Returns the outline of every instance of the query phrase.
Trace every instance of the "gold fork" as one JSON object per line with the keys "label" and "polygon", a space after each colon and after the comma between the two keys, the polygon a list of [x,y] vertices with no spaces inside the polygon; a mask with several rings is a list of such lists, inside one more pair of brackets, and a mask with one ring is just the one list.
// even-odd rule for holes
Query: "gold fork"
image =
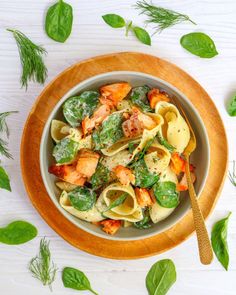
{"label": "gold fork", "polygon": [[207,230],[205,224],[204,219],[199,206],[196,193],[192,181],[190,171],[189,163],[189,159],[191,154],[196,148],[196,138],[194,132],[188,119],[185,112],[178,101],[172,98],[173,102],[181,112],[189,128],[190,132],[190,139],[188,144],[183,153],[186,161],[186,175],[189,193],[191,203],[193,218],[197,236],[199,252],[200,259],[201,263],[206,265],[211,263],[213,259],[213,253],[212,249]]}

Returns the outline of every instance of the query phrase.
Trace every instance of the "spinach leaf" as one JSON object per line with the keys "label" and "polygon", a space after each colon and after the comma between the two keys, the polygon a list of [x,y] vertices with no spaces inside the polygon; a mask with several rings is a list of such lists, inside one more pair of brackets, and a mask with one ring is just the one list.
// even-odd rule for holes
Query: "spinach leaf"
{"label": "spinach leaf", "polygon": [[4,169],[4,168],[0,166],[0,188],[10,191],[11,191],[11,189],[9,177],[8,175]]}
{"label": "spinach leaf", "polygon": [[88,116],[92,115],[97,106],[99,102],[99,93],[96,91],[85,91],[80,94],[80,95],[69,98],[66,101],[63,105],[63,113],[66,120],[72,127],[78,127],[82,121],[86,116]]}
{"label": "spinach leaf", "polygon": [[199,32],[193,32],[195,33],[190,33],[185,35],[181,38],[180,42],[183,48],[184,48],[193,54],[198,56],[202,58],[211,58],[217,55],[218,53],[215,46],[214,41],[207,35],[203,33]]}
{"label": "spinach leaf", "polygon": [[130,142],[128,144],[128,148],[130,154],[131,152],[131,155],[136,148],[137,146],[137,143]]}
{"label": "spinach leaf", "polygon": [[99,162],[96,168],[96,170],[94,174],[92,175],[91,180],[92,187],[93,189],[97,189],[101,187],[101,186],[105,184],[109,181],[110,173],[109,169]]}
{"label": "spinach leaf", "polygon": [[78,148],[79,147],[79,143],[76,142],[69,138],[63,138],[63,139],[59,141],[56,145],[53,150],[53,157],[55,158],[56,162],[61,164],[70,163],[76,157]]}
{"label": "spinach leaf", "polygon": [[236,116],[236,94],[231,100],[227,107],[228,114],[231,116]]}
{"label": "spinach leaf", "polygon": [[112,113],[107,119],[103,121],[102,126],[93,132],[92,137],[93,141],[95,145],[95,150],[99,150],[110,146],[121,138],[123,137],[122,124],[123,121],[121,113]]}
{"label": "spinach leaf", "polygon": [[153,191],[156,198],[156,199],[161,206],[167,208],[176,208],[179,203],[179,194],[176,190],[176,185],[175,183],[170,181],[165,181],[167,182],[162,182],[156,183],[153,187]]}
{"label": "spinach leaf", "polygon": [[64,0],[59,0],[59,1],[48,9],[46,17],[45,25],[45,29],[48,36],[52,39],[56,41],[64,43],[70,35],[71,34],[73,19],[73,10],[71,6],[63,1]]}
{"label": "spinach leaf", "polygon": [[153,111],[150,106],[149,103],[147,96],[147,94],[150,90],[150,87],[146,85],[142,86],[140,86],[132,88],[131,94],[130,96],[131,102],[141,108],[143,111],[148,112],[153,112]]}
{"label": "spinach leaf", "polygon": [[140,27],[136,27],[138,26],[132,28],[135,35],[139,41],[146,45],[151,45],[151,38],[148,32],[144,29]]}
{"label": "spinach leaf", "polygon": [[78,187],[68,193],[68,197],[70,201],[72,206],[76,209],[80,211],[87,211],[92,208],[96,201],[96,194],[93,190],[86,187]]}
{"label": "spinach leaf", "polygon": [[228,221],[231,214],[231,212],[230,212],[227,217],[222,219],[215,223],[212,230],[211,237],[212,246],[215,253],[219,261],[226,270],[228,270],[229,258],[228,248],[227,239],[227,233]]}
{"label": "spinach leaf", "polygon": [[126,24],[124,19],[120,16],[116,14],[107,14],[102,16],[103,20],[110,26],[114,28],[121,28],[125,26]]}
{"label": "spinach leaf", "polygon": [[92,293],[96,295],[98,295],[91,287],[91,285],[88,278],[87,277],[83,272],[77,269],[70,267],[66,267],[63,269],[62,276],[62,280],[65,287],[77,290],[88,290]]}
{"label": "spinach leaf", "polygon": [[171,153],[173,153],[175,149],[171,144],[169,144],[167,140],[161,136],[160,132],[157,133],[157,138],[160,144],[167,148]]}
{"label": "spinach leaf", "polygon": [[142,220],[141,221],[135,222],[133,223],[134,227],[138,228],[139,229],[147,229],[151,227],[151,223],[150,223],[151,221],[149,213],[149,210],[146,209],[144,212],[144,216]]}
{"label": "spinach leaf", "polygon": [[148,273],[146,277],[146,286],[150,295],[165,295],[171,287],[176,281],[176,271],[174,263],[169,259],[164,259],[155,263],[151,268]]}
{"label": "spinach leaf", "polygon": [[108,211],[122,204],[123,204],[126,199],[128,195],[127,193],[124,193],[121,195],[109,205],[105,211],[103,211],[103,213]]}
{"label": "spinach leaf", "polygon": [[137,186],[143,188],[147,188],[152,186],[159,180],[159,176],[155,174],[150,173],[148,169],[144,159],[140,159],[140,160],[136,162],[132,165],[133,171],[134,169],[135,181],[135,186]]}
{"label": "spinach leaf", "polygon": [[12,245],[16,245],[25,243],[31,240],[36,237],[38,232],[37,231],[36,227],[29,223],[25,221],[15,221],[2,228],[0,228],[0,242],[5,244]]}

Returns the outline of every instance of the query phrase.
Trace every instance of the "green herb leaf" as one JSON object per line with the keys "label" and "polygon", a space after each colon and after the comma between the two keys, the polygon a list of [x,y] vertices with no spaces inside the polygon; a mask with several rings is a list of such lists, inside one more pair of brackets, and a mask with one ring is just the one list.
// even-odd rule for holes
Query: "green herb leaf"
{"label": "green herb leaf", "polygon": [[231,100],[228,105],[227,108],[228,114],[231,116],[236,116],[236,94]]}
{"label": "green herb leaf", "polygon": [[96,193],[92,190],[86,187],[78,187],[68,193],[68,197],[70,201],[72,206],[76,209],[80,211],[87,211],[92,208],[96,201]]}
{"label": "green herb leaf", "polygon": [[16,113],[18,113],[18,111],[8,111],[10,112],[6,112],[0,113],[0,132],[6,133],[7,137],[9,137],[9,130],[8,126],[6,122],[6,118],[11,114]]}
{"label": "green herb leaf", "polygon": [[47,53],[44,48],[35,44],[28,38],[24,34],[17,30],[11,29],[6,29],[11,32],[12,32],[17,44],[19,52],[21,63],[23,68],[21,78],[21,85],[27,89],[29,81],[35,81],[43,85],[47,77],[47,69],[45,65],[43,60],[43,56]]}
{"label": "green herb leaf", "polygon": [[105,211],[103,211],[103,213],[108,211],[114,208],[119,206],[119,205],[123,204],[126,199],[128,195],[129,194],[125,193],[123,194],[122,194],[115,200],[109,205]]}
{"label": "green herb leaf", "polygon": [[229,179],[232,184],[236,187],[236,165],[234,160],[233,163],[233,167],[232,172],[229,172]]}
{"label": "green herb leaf", "polygon": [[72,140],[73,139],[67,138],[63,138],[63,139],[59,141],[56,145],[53,150],[53,156],[55,159],[57,163],[64,164],[69,163],[74,160],[77,154],[79,143]]}
{"label": "green herb leaf", "polygon": [[99,150],[110,146],[117,141],[123,137],[122,124],[123,120],[122,115],[121,113],[116,113],[116,112],[111,115],[105,120],[103,121],[102,126],[93,132],[92,137],[93,141],[95,145],[95,150]]}
{"label": "green herb leaf", "polygon": [[169,208],[174,208],[178,206],[179,202],[179,194],[176,190],[176,185],[175,183],[170,181],[165,181],[167,182],[162,182],[156,183],[153,187],[153,191],[157,201],[162,207]]}
{"label": "green herb leaf", "polygon": [[63,105],[63,113],[66,120],[72,127],[78,127],[82,121],[86,116],[91,116],[96,108],[99,102],[99,93],[96,91],[85,91],[80,94],[80,95],[69,98],[66,101]]}
{"label": "green herb leaf", "polygon": [[132,167],[134,169],[135,181],[135,186],[141,187],[142,188],[146,188],[151,187],[159,180],[159,176],[155,174],[150,173],[145,162],[143,158],[133,164]]}
{"label": "green herb leaf", "polygon": [[4,169],[4,168],[0,166],[0,188],[10,191],[11,191],[11,189],[9,177],[8,175]]}
{"label": "green herb leaf", "polygon": [[139,107],[145,112],[153,112],[153,111],[150,106],[149,103],[147,96],[147,94],[150,90],[150,87],[146,85],[143,86],[133,87],[130,95],[131,102]]}
{"label": "green herb leaf", "polygon": [[151,45],[151,38],[148,32],[144,29],[140,27],[136,27],[138,26],[134,27],[133,26],[133,31],[138,40],[142,43],[146,45]]}
{"label": "green herb leaf", "polygon": [[157,133],[157,138],[160,144],[167,148],[171,153],[173,153],[175,149],[171,144],[169,144],[167,140],[161,136],[160,132]]}
{"label": "green herb leaf", "polygon": [[169,259],[164,259],[155,263],[151,268],[148,273],[146,277],[146,286],[150,295],[165,295],[171,287],[176,281],[176,271],[174,263]]}
{"label": "green herb leaf", "polygon": [[40,244],[39,255],[30,260],[29,267],[29,271],[32,273],[33,277],[39,280],[44,284],[42,285],[48,285],[51,291],[52,291],[52,284],[55,279],[57,270],[57,268],[51,259],[51,255],[49,247],[49,241],[48,241],[47,242],[45,238],[41,239]]}
{"label": "green herb leaf", "polygon": [[91,287],[91,285],[88,278],[87,277],[83,272],[77,269],[70,267],[65,267],[63,270],[62,276],[62,280],[65,287],[77,290],[88,290],[93,293],[93,294],[98,295]]}
{"label": "green herb leaf", "polygon": [[17,245],[25,243],[31,240],[37,236],[37,231],[36,227],[29,223],[25,221],[15,221],[2,228],[0,228],[0,242],[5,244],[12,245]]}
{"label": "green herb leaf", "polygon": [[0,154],[1,154],[6,157],[9,158],[13,159],[12,155],[11,155],[7,146],[8,146],[8,143],[0,138]]}
{"label": "green herb leaf", "polygon": [[116,14],[107,14],[102,16],[103,20],[110,26],[114,28],[120,28],[125,27],[125,23],[126,24],[124,19],[120,16]]}
{"label": "green herb leaf", "polygon": [[92,187],[93,189],[97,189],[101,187],[101,186],[105,184],[109,181],[110,173],[109,169],[99,162],[96,168],[96,170],[94,174],[92,175],[91,180]]}
{"label": "green herb leaf", "polygon": [[152,5],[152,3],[147,3],[149,2],[142,0],[144,1],[137,1],[135,8],[141,10],[140,14],[143,14],[147,16],[147,18],[146,22],[149,23],[153,24],[155,29],[156,29],[156,32],[160,32],[165,29],[175,25],[182,22],[187,21],[192,22],[190,23],[196,24],[186,15],[179,13],[175,11],[156,6]]}
{"label": "green herb leaf", "polygon": [[126,29],[125,36],[128,37],[128,34],[129,32],[132,28],[132,21],[128,21],[130,22],[126,23]]}
{"label": "green herb leaf", "polygon": [[182,36],[180,42],[183,48],[184,48],[193,54],[198,56],[202,58],[211,58],[217,55],[218,53],[215,46],[214,41],[207,35],[203,33],[199,32],[193,32],[195,33],[190,33],[186,35]]}
{"label": "green herb leaf", "polygon": [[212,230],[211,237],[212,246],[215,253],[219,261],[226,270],[228,270],[229,258],[228,248],[227,239],[227,233],[228,221],[231,214],[231,212],[230,212],[227,217],[222,219],[215,223]]}
{"label": "green herb leaf", "polygon": [[149,210],[145,210],[144,212],[144,216],[142,220],[137,222],[135,222],[133,223],[134,227],[138,228],[139,229],[147,229],[151,227],[151,222],[150,224],[151,218],[150,220]]}
{"label": "green herb leaf", "polygon": [[73,18],[73,11],[72,6],[68,4],[61,0],[60,0],[55,4],[48,9],[46,17],[45,25],[45,29],[48,36],[52,39],[56,41],[64,43],[70,35],[72,30]]}
{"label": "green herb leaf", "polygon": [[131,152],[131,155],[136,148],[137,146],[137,143],[130,142],[128,144],[128,148],[130,154]]}

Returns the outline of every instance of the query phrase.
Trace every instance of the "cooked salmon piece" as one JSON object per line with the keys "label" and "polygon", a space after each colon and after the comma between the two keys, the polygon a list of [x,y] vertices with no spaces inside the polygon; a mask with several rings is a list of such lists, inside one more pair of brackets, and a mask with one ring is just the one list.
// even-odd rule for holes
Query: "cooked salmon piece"
{"label": "cooked salmon piece", "polygon": [[123,122],[122,125],[123,132],[125,136],[126,137],[131,138],[136,137],[142,134],[144,129],[144,125],[143,124],[139,119],[138,117],[139,111],[135,111],[137,110],[135,109],[134,108],[133,113],[130,117],[130,118]]}
{"label": "cooked salmon piece", "polygon": [[109,105],[110,107],[114,106],[116,107],[118,103],[124,99],[127,96],[131,89],[131,85],[129,83],[125,82],[118,82],[120,83],[116,83],[108,85],[107,85],[100,87],[100,91],[101,95],[100,101],[101,103]]}
{"label": "cooked salmon piece", "polygon": [[[170,167],[175,174],[178,175],[182,172],[185,172],[186,166],[186,161],[177,153],[173,153],[171,156],[171,160]],[[190,171],[193,172],[195,168],[191,163],[190,166]]]}
{"label": "cooked salmon piece", "polygon": [[83,186],[86,181],[86,177],[85,177],[76,170],[76,165],[74,164],[72,165],[63,165],[57,166],[59,165],[53,165],[49,167],[49,173],[53,174],[59,178],[69,183],[80,186]]}
{"label": "cooked salmon piece", "polygon": [[88,149],[81,149],[78,154],[77,161],[76,169],[78,173],[89,179],[95,172],[99,159],[100,155],[99,154]]}
{"label": "cooked salmon piece", "polygon": [[129,182],[134,183],[135,181],[135,177],[131,170],[130,169],[125,167],[121,165],[119,165],[114,168],[113,167],[113,171],[118,179],[122,185],[128,186],[131,183]]}
{"label": "cooked salmon piece", "polygon": [[153,205],[153,201],[151,196],[148,190],[144,188],[137,188],[136,186],[135,190],[135,194],[137,199],[137,201],[141,208],[145,208],[144,207]]}
{"label": "cooked salmon piece", "polygon": [[107,219],[100,222],[100,223],[102,226],[102,230],[108,234],[113,235],[116,233],[121,226],[121,224],[122,224],[120,220],[117,220]]}
{"label": "cooked salmon piece", "polygon": [[146,129],[150,130],[156,127],[157,125],[157,123],[149,116],[141,112],[138,114],[138,118],[140,122],[141,121],[144,127],[144,129]]}
{"label": "cooked salmon piece", "polygon": [[154,109],[156,105],[159,101],[164,101],[169,102],[170,100],[166,94],[162,92],[160,92],[160,90],[156,88],[151,89],[148,93],[148,98],[151,108]]}
{"label": "cooked salmon piece", "polygon": [[84,135],[85,135],[92,132],[93,129],[98,126],[104,121],[106,117],[108,117],[111,112],[109,106],[104,104],[98,107],[93,114],[91,118],[90,118],[87,116],[82,122],[82,130]]}
{"label": "cooked salmon piece", "polygon": [[[177,190],[180,191],[184,191],[188,190],[188,187],[186,174],[185,172],[182,178],[178,184],[177,185]],[[194,172],[190,172],[191,177],[193,184],[196,180],[196,176]]]}

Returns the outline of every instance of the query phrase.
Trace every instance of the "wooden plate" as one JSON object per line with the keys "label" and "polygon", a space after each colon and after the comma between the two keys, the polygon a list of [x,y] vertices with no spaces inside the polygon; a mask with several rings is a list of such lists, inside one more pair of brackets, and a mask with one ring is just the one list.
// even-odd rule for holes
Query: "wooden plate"
{"label": "wooden plate", "polygon": [[80,249],[95,255],[116,259],[134,259],[158,254],[178,245],[189,237],[194,231],[191,209],[183,219],[170,229],[153,237],[135,241],[118,241],[103,239],[90,234],[78,228],[64,217],[56,208],[47,193],[42,180],[40,172],[39,159],[39,150],[41,137],[44,126],[50,113],[60,98],[78,83],[92,76],[111,71],[118,71],[123,70],[144,72],[160,78],[168,82],[176,87],[188,97],[198,111],[203,120],[207,130],[209,138],[211,151],[211,159],[209,173],[204,189],[199,200],[202,211],[205,218],[210,214],[218,198],[226,175],[228,155],[226,135],[222,121],[214,104],[204,89],[191,77],[185,72],[176,66],[166,61],[150,55],[131,52],[119,53],[95,57],[78,63],[63,72],[45,88],[36,101],[30,113],[25,126],[22,138],[21,147],[21,164],[23,177],[25,186],[32,203],[47,223],[62,237],[74,246]]}

